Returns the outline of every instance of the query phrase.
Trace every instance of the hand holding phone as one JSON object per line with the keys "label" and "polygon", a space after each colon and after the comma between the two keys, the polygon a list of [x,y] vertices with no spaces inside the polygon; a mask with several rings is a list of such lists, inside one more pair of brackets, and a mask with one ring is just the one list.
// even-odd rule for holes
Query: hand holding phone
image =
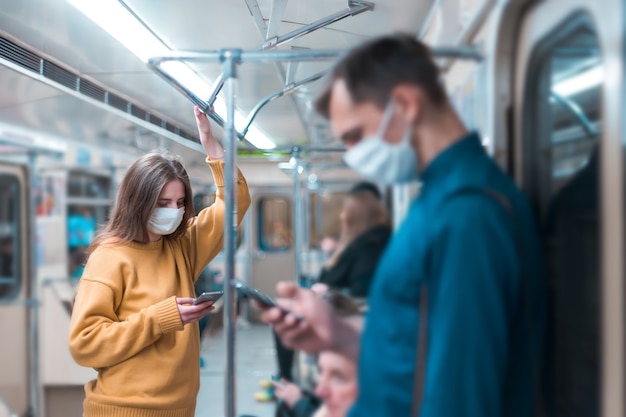
{"label": "hand holding phone", "polygon": [[212,302],[213,305],[223,294],[223,291],[215,291],[213,292],[203,292],[202,294],[195,298],[192,304],[195,305],[207,302]]}
{"label": "hand holding phone", "polygon": [[273,298],[259,290],[255,288],[251,287],[240,281],[235,281],[235,288],[243,294],[256,301],[260,308],[264,309],[263,310],[274,307],[279,308],[282,312],[283,316],[291,313],[294,314],[298,322],[302,319],[300,316],[296,314],[291,312],[278,304]]}
{"label": "hand holding phone", "polygon": [[261,308],[265,309],[273,307],[279,307],[274,299],[268,295],[255,288],[247,286],[245,283],[237,282],[235,286],[241,293],[247,296],[256,301],[260,304]]}

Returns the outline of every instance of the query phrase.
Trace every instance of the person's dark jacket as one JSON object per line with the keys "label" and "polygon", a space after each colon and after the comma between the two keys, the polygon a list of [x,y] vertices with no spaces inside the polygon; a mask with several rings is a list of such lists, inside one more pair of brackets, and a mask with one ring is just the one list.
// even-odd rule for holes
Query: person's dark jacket
{"label": "person's dark jacket", "polygon": [[303,390],[303,395],[294,405],[292,410],[287,404],[281,401],[278,402],[275,417],[311,417],[322,404],[321,399],[306,390]]}
{"label": "person's dark jacket", "polygon": [[335,264],[329,268],[324,267],[320,274],[319,282],[326,284],[332,289],[344,292],[353,297],[367,297],[376,267],[389,239],[391,232],[389,227],[385,225],[377,225],[357,237],[343,250]]}

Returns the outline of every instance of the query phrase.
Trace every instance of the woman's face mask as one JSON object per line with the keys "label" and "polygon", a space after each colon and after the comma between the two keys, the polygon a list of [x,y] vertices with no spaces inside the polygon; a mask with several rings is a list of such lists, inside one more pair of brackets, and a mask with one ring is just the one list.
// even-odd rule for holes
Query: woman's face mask
{"label": "woman's face mask", "polygon": [[156,208],[154,209],[148,222],[148,230],[153,233],[160,235],[168,235],[173,233],[179,226],[182,220],[184,212],[184,207],[176,209],[172,208]]}
{"label": "woman's face mask", "polygon": [[344,154],[344,160],[348,166],[366,177],[387,184],[395,184],[409,182],[419,178],[417,161],[415,151],[411,145],[411,126],[407,124],[402,139],[398,144],[388,144],[383,137],[389,126],[393,112],[394,102],[390,101],[386,108],[376,135],[363,138],[352,148]]}

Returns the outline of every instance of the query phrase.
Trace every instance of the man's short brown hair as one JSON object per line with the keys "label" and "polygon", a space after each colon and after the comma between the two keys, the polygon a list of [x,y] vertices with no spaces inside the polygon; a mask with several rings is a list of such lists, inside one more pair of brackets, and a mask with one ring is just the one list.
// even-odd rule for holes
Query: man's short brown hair
{"label": "man's short brown hair", "polygon": [[380,37],[370,40],[350,51],[346,56],[339,60],[332,70],[328,85],[325,90],[315,103],[316,110],[325,117],[329,118],[329,108],[333,85],[336,80],[343,79],[353,102],[358,103],[369,101],[375,103],[380,109],[384,108],[394,87],[400,84],[413,84],[422,90],[433,105],[442,105],[447,102],[446,92],[440,80],[439,69],[433,60],[429,48],[418,40],[412,35],[399,33]]}

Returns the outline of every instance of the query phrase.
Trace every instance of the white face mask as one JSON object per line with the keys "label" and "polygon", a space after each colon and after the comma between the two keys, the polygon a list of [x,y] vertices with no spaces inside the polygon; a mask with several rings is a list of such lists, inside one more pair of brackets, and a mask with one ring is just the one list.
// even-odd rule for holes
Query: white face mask
{"label": "white face mask", "polygon": [[395,144],[389,144],[382,138],[389,125],[393,111],[394,104],[391,100],[386,108],[380,125],[376,134],[372,136],[363,138],[352,148],[344,154],[344,160],[348,166],[366,177],[387,184],[403,183],[418,179],[418,166],[415,151],[411,145],[411,125],[407,126],[399,143]]}
{"label": "white face mask", "polygon": [[184,212],[184,207],[176,209],[170,208],[156,208],[154,209],[148,222],[148,230],[153,233],[160,235],[168,235],[173,233],[179,226],[182,220]]}

